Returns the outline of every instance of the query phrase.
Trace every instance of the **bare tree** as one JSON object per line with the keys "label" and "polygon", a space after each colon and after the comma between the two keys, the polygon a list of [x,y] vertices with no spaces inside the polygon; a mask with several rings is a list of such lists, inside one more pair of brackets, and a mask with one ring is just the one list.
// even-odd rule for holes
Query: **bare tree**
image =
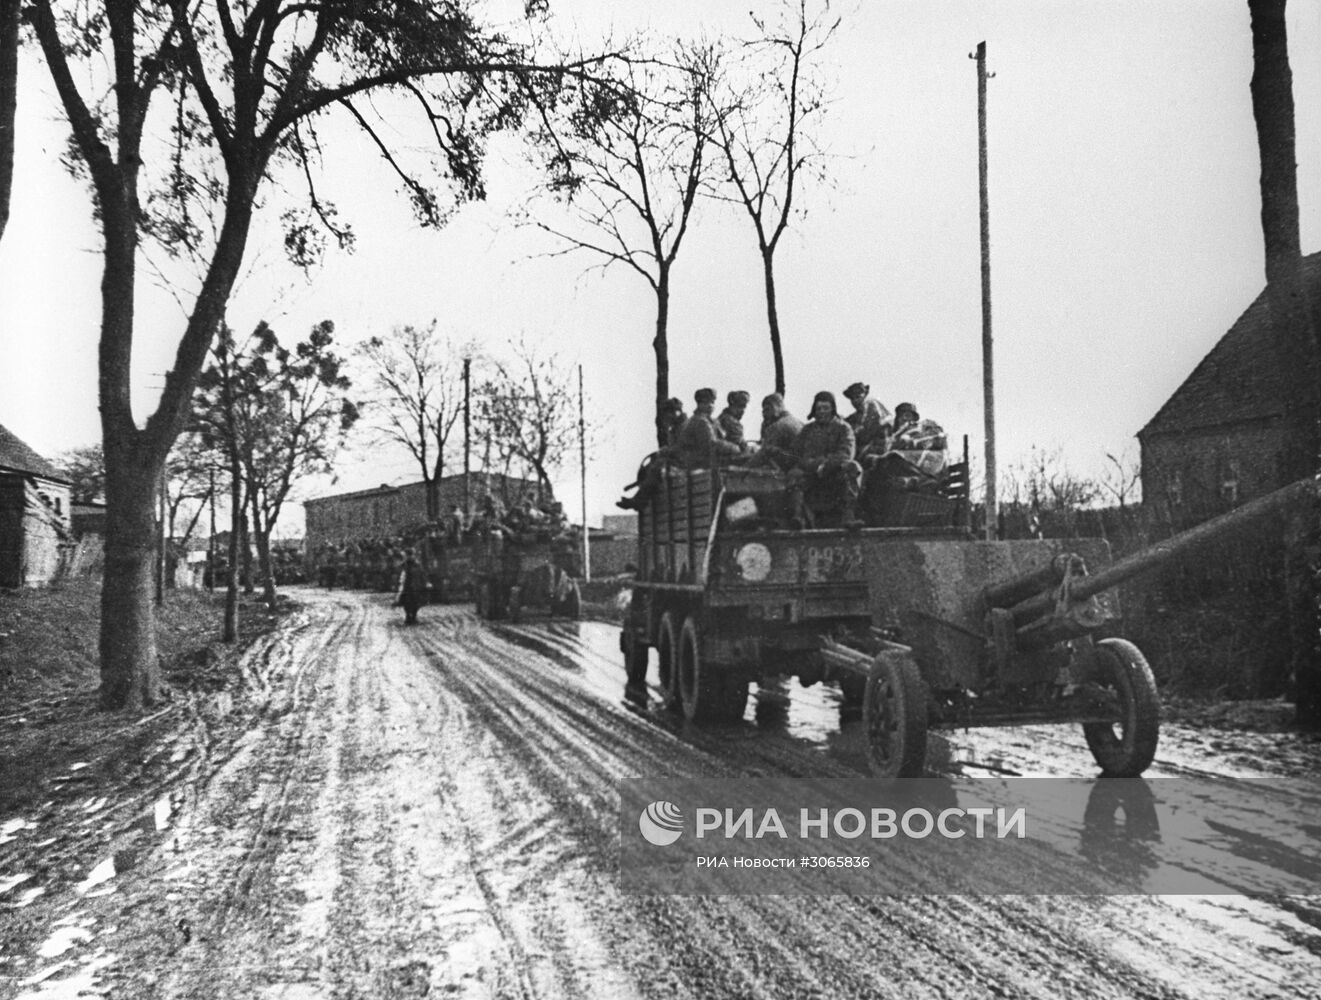
{"label": "bare tree", "polygon": [[553,493],[551,476],[572,453],[578,442],[579,403],[575,373],[555,355],[543,355],[520,340],[513,348],[510,363],[497,360],[490,362],[494,373],[479,387],[478,418],[496,446],[496,461],[506,466],[517,461],[536,475],[543,496]]}
{"label": "bare tree", "polygon": [[[439,226],[459,200],[484,196],[482,161],[486,136],[521,119],[530,102],[544,102],[563,79],[587,72],[599,59],[539,65],[529,46],[479,23],[464,0],[402,0],[387,4],[308,4],[290,0],[264,0],[260,3],[106,0],[58,6],[54,0],[30,0],[31,21],[71,129],[75,166],[89,179],[104,243],[99,362],[99,400],[107,468],[106,570],[101,602],[101,703],[105,708],[138,707],[158,700],[160,680],[151,594],[154,492],[161,467],[189,412],[193,390],[242,264],[259,192],[274,167],[304,168],[312,214],[335,236],[345,233],[312,184],[322,121],[334,111],[345,114],[398,177],[421,223]],[[184,311],[187,317],[159,405],[140,429],[133,416],[130,389],[138,266],[144,238],[194,248],[207,262],[200,289]],[[408,107],[430,138],[435,157],[420,165],[406,158]],[[290,226],[290,248],[295,257],[311,238],[311,226]],[[529,3],[528,17],[538,17],[545,5]],[[417,179],[436,176],[440,190]]]}
{"label": "bare tree", "polygon": [[376,391],[367,411],[380,435],[387,441],[403,446],[418,464],[426,489],[426,513],[431,521],[440,517],[438,484],[444,473],[452,434],[463,413],[463,361],[480,357],[480,349],[473,343],[459,345],[438,333],[435,319],[423,329],[409,325],[394,328],[388,337],[373,337],[358,348],[365,362],[369,383]]}
{"label": "bare tree", "polygon": [[551,256],[585,250],[600,257],[603,271],[619,263],[647,281],[657,299],[653,342],[658,442],[665,443],[660,421],[661,408],[670,395],[668,322],[673,266],[686,235],[705,168],[709,104],[705,92],[709,74],[709,53],[697,47],[680,48],[673,64],[628,65],[616,80],[590,82],[578,87],[560,122],[550,123],[535,135],[541,148],[548,151],[549,190],[571,207],[575,226],[571,229],[541,219],[534,224],[566,245]]}
{"label": "bare tree", "polygon": [[776,392],[785,393],[785,373],[776,291],[774,263],[776,250],[791,221],[802,216],[798,194],[804,181],[822,182],[827,178],[825,157],[815,138],[818,125],[828,107],[819,73],[821,56],[841,24],[827,0],[781,0],[770,20],[752,13],[757,35],[720,59],[713,93],[713,140],[719,148],[727,169],[729,194],[716,193],[743,206],[753,226],[761,259]]}
{"label": "bare tree", "polygon": [[[1260,181],[1267,292],[1272,314],[1271,343],[1262,346],[1273,352],[1283,377],[1283,397],[1287,435],[1282,464],[1288,480],[1316,475],[1321,415],[1317,331],[1304,280],[1300,240],[1294,108],[1285,16],[1286,0],[1249,0],[1254,66],[1250,87],[1261,163]],[[1318,567],[1313,553],[1321,542],[1321,510],[1315,502],[1309,510],[1292,512],[1286,530],[1286,586],[1299,723],[1321,729],[1321,636],[1317,608]]]}
{"label": "bare tree", "polygon": [[1107,463],[1095,483],[1100,494],[1112,499],[1121,510],[1126,510],[1131,502],[1141,499],[1141,470],[1138,460],[1125,448],[1117,454],[1110,452],[1104,453]]}

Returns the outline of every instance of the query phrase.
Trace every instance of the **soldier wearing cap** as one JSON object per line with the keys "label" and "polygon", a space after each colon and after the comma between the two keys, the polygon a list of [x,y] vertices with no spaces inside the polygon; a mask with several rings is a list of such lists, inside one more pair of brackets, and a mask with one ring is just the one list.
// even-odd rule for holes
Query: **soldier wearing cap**
{"label": "soldier wearing cap", "polygon": [[726,440],[731,442],[741,447],[745,447],[746,441],[742,420],[750,400],[750,395],[747,391],[737,390],[729,393],[727,397],[727,407],[718,415],[717,422]]}
{"label": "soldier wearing cap", "polygon": [[855,432],[857,458],[862,463],[868,455],[879,455],[886,451],[893,421],[890,412],[876,399],[870,395],[870,386],[860,382],[854,382],[843,391],[855,409],[846,419]]}
{"label": "soldier wearing cap", "polygon": [[801,509],[806,492],[827,493],[835,506],[842,510],[841,519],[846,528],[858,526],[857,505],[862,469],[855,460],[856,443],[853,427],[838,415],[834,395],[827,391],[820,391],[814,398],[811,419],[797,436],[793,448],[794,466],[789,473],[789,489],[791,509]]}
{"label": "soldier wearing cap", "polygon": [[695,410],[681,428],[677,437],[675,448],[679,461],[689,468],[708,468],[715,462],[736,460],[745,452],[745,448],[726,439],[713,413],[717,396],[713,389],[703,388],[694,393]]}
{"label": "soldier wearing cap", "polygon": [[660,427],[664,447],[673,447],[677,441],[678,434],[687,418],[682,401],[676,397],[671,397],[661,408],[658,423]]}
{"label": "soldier wearing cap", "polygon": [[947,440],[943,428],[933,420],[921,418],[913,403],[903,402],[895,410],[896,425],[890,448],[886,456],[887,463],[903,463],[896,468],[899,476],[910,477],[915,481],[905,484],[917,488],[935,482],[946,469],[948,462]]}
{"label": "soldier wearing cap", "polygon": [[754,465],[773,466],[783,470],[791,468],[795,462],[793,453],[794,443],[803,428],[803,422],[787,410],[782,396],[778,393],[771,393],[762,400],[762,421],[760,435],[760,445]]}

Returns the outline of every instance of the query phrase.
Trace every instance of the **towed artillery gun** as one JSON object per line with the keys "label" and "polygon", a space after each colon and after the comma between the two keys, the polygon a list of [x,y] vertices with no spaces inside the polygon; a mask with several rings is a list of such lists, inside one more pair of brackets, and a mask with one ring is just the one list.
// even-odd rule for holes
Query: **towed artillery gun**
{"label": "towed artillery gun", "polygon": [[640,510],[638,570],[620,639],[631,696],[645,695],[650,650],[654,649],[661,697],[694,724],[738,721],[745,711],[749,683],[774,676],[797,676],[803,684],[836,680],[847,702],[862,703],[870,766],[880,778],[913,777],[923,773],[929,728],[1079,722],[1094,759],[1106,776],[1138,776],[1151,764],[1159,741],[1160,701],[1152,671],[1135,644],[1107,634],[1118,617],[1117,585],[1316,492],[1312,480],[1301,481],[1115,563],[1104,539],[981,541],[967,526],[967,474],[936,519],[929,500],[919,523],[875,527],[785,530],[758,516],[739,521],[736,510],[773,510],[785,492],[784,476],[772,470],[729,469],[690,470],[669,466]]}

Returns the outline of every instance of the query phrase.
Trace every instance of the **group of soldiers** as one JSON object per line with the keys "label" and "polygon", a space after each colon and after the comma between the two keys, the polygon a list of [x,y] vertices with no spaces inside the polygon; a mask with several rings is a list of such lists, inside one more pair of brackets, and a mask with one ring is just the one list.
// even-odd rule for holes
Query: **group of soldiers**
{"label": "group of soldiers", "polygon": [[488,491],[479,503],[477,513],[470,519],[465,517],[462,509],[457,506],[446,521],[446,532],[450,541],[462,542],[482,533],[494,531],[511,541],[548,541],[570,533],[570,526],[562,504],[553,500],[539,500],[533,491],[526,492],[519,501],[506,508],[499,498]]}
{"label": "group of soldiers", "polygon": [[552,540],[571,533],[562,504],[552,501],[539,502],[531,491],[508,507],[494,494],[487,492],[479,501],[475,512],[470,518],[459,505],[448,515],[438,521],[409,532],[336,543],[322,543],[311,554],[319,586],[388,591],[395,588],[410,555],[420,558],[428,565],[434,564],[436,551],[444,545],[462,545],[495,532],[514,543]]}
{"label": "group of soldiers", "polygon": [[899,403],[893,414],[859,381],[843,390],[854,410],[844,418],[839,414],[833,392],[817,392],[806,423],[789,412],[779,392],[764,397],[759,442],[749,441],[742,424],[751,396],[744,390],[729,392],[725,409],[715,415],[717,395],[710,387],[697,390],[693,415],[685,415],[680,399],[670,399],[661,410],[659,425],[666,444],[640,469],[637,494],[617,502],[624,509],[640,508],[659,483],[660,467],[670,461],[688,468],[709,468],[715,465],[776,469],[786,474],[793,527],[811,519],[811,504],[804,506],[804,497],[813,497],[840,510],[844,525],[861,524],[858,513],[860,495],[875,501],[889,491],[935,491],[949,461],[945,433],[935,421],[921,417],[913,403]]}

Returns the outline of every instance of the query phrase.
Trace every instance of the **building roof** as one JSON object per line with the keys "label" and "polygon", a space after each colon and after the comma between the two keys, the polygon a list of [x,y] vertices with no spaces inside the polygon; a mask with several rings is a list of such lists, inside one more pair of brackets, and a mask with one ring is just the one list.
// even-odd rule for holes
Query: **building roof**
{"label": "building roof", "polygon": [[67,477],[4,426],[0,425],[0,470],[20,472],[63,483],[71,482]]}
{"label": "building roof", "polygon": [[[325,503],[392,494],[407,490],[416,490],[426,487],[422,480],[394,486],[385,483],[377,487],[313,498],[303,502],[304,507]],[[502,489],[535,487],[537,481],[496,473],[472,472],[471,477],[474,486],[480,485],[484,489],[490,486]],[[438,491],[442,501],[454,502],[452,494],[456,488],[461,488],[465,478],[462,473],[443,477],[438,482]]]}
{"label": "building roof", "polygon": [[[1284,378],[1269,340],[1270,304],[1264,289],[1138,434],[1138,438],[1270,419],[1283,416]],[[1312,302],[1321,302],[1321,253],[1304,257],[1304,281]]]}

